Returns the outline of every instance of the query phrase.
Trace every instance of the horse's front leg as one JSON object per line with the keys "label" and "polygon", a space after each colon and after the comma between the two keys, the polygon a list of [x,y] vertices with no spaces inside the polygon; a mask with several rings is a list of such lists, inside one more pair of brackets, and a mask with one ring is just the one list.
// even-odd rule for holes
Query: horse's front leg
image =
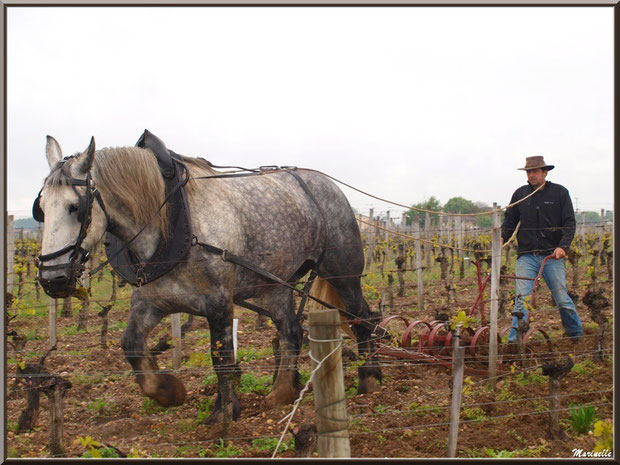
{"label": "horse's front leg", "polygon": [[161,320],[166,314],[141,301],[133,301],[128,324],[121,338],[121,344],[126,358],[132,367],[134,374],[143,394],[155,400],[164,407],[182,405],[186,397],[186,390],[182,382],[170,374],[158,373],[158,364],[146,346],[146,342],[150,332]]}
{"label": "horse's front leg", "polygon": [[211,339],[211,355],[214,369],[218,379],[218,393],[212,412],[204,422],[208,424],[219,422],[223,423],[222,428],[225,435],[228,430],[230,420],[237,420],[240,415],[240,406],[239,401],[234,391],[234,387],[238,382],[241,372],[239,367],[234,358],[232,334],[232,299],[230,301],[216,305],[209,305],[209,311],[207,316],[209,323]]}

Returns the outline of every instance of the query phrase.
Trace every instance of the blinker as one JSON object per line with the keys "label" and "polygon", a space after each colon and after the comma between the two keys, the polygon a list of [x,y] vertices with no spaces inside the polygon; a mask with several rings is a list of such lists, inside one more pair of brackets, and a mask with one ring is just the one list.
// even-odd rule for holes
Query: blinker
{"label": "blinker", "polygon": [[[79,223],[83,222],[87,213],[89,200],[85,196],[81,196],[78,201],[77,219]],[[41,190],[38,195],[33,204],[32,211],[33,218],[38,222],[44,223],[44,213],[40,206]]]}
{"label": "blinker", "polygon": [[41,208],[40,205],[40,201],[42,189],[41,188],[38,195],[33,204],[32,211],[33,218],[38,222],[43,223],[44,221],[44,213]]}

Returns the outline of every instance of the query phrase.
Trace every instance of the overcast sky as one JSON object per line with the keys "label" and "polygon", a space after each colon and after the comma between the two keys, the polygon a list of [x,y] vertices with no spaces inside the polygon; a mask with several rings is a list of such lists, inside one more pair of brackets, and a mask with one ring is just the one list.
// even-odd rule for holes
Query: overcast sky
{"label": "overcast sky", "polygon": [[[18,217],[29,216],[32,202],[49,170],[44,153],[46,134],[59,140],[65,155],[84,150],[93,135],[98,147],[134,145],[145,127],[164,140],[168,147],[187,156],[202,156],[214,163],[256,167],[260,165],[293,165],[318,169],[375,195],[408,205],[436,196],[443,203],[455,195],[490,204],[507,205],[514,190],[525,182],[524,157],[543,154],[547,163],[557,165],[547,178],[567,187],[579,210],[613,209],[613,8],[587,7],[530,8],[526,7],[356,7],[342,8],[276,7],[108,8],[86,7],[10,7],[7,11],[8,152],[7,157],[7,209]],[[353,206],[361,213],[391,210],[398,218],[403,210],[343,188]]]}

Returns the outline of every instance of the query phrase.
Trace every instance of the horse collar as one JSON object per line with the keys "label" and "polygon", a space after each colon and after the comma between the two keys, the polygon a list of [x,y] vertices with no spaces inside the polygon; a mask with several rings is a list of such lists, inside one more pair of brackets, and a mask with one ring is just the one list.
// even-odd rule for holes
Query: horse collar
{"label": "horse collar", "polygon": [[118,275],[132,285],[139,287],[155,280],[172,270],[187,254],[191,246],[192,233],[187,196],[184,185],[187,181],[187,170],[179,155],[167,149],[164,142],[146,130],[135,145],[151,150],[156,157],[165,184],[166,198],[164,204],[168,203],[168,223],[171,229],[168,240],[161,239],[153,255],[147,259],[142,261],[128,248],[129,242],[123,242],[112,230],[108,229],[105,242],[106,254],[110,264]]}

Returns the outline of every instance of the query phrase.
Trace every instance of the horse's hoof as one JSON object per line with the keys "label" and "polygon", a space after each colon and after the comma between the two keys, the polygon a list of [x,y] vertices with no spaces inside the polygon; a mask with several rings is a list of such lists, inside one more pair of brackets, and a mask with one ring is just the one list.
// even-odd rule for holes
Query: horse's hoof
{"label": "horse's hoof", "polygon": [[367,377],[359,379],[359,384],[357,394],[366,394],[380,391],[381,387],[378,379],[372,376]]}
{"label": "horse's hoof", "polygon": [[265,401],[266,406],[270,408],[278,406],[292,404],[297,398],[299,394],[299,391],[293,387],[289,389],[283,389],[273,390],[266,396]]}
{"label": "horse's hoof", "polygon": [[218,411],[213,411],[203,422],[203,424],[207,425],[218,424],[216,423],[221,423],[223,419],[223,414],[221,410],[216,410]]}
{"label": "horse's hoof", "polygon": [[184,384],[173,375],[165,374],[157,374],[157,382],[156,391],[153,393],[147,393],[147,395],[157,401],[162,406],[166,407],[175,406],[179,406],[184,403],[186,396],[186,390]]}
{"label": "horse's hoof", "polygon": [[[208,425],[215,424],[223,422],[223,413],[221,409],[219,409],[212,412],[203,422],[203,424]],[[232,420],[235,421],[239,419],[241,410],[238,402],[233,404]]]}

